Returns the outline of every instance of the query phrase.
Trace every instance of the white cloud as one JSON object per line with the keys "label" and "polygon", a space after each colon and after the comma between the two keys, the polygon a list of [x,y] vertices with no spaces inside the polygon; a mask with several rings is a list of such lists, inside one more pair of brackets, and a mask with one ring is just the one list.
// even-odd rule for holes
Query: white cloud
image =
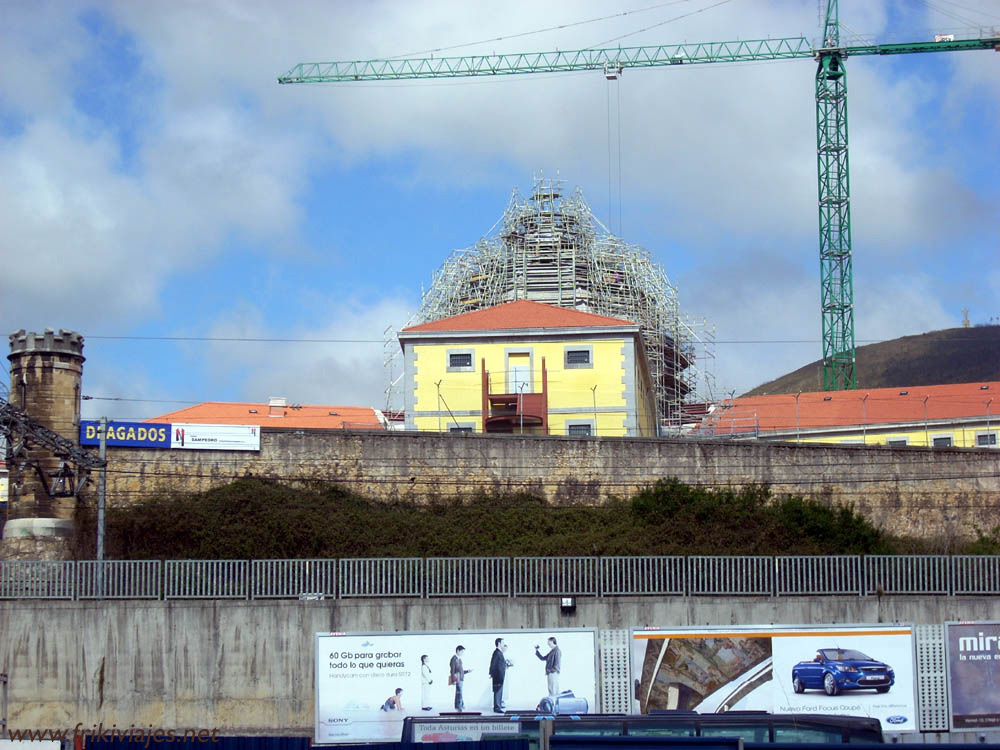
{"label": "white cloud", "polygon": [[[226,380],[238,374],[240,398],[250,401],[263,401],[272,396],[284,396],[292,403],[347,405],[363,405],[383,409],[386,403],[385,386],[389,369],[384,364],[385,359],[399,351],[398,341],[384,330],[391,322],[398,331],[415,307],[415,300],[398,297],[385,297],[377,299],[361,298],[326,304],[325,309],[314,311],[318,324],[277,331],[266,323],[263,312],[246,303],[230,311],[212,327],[209,336],[219,338],[231,337],[277,339],[266,343],[212,343],[204,356],[215,379]],[[396,357],[392,366],[396,376],[402,372],[402,357]]]}
{"label": "white cloud", "polygon": [[871,340],[888,340],[902,336],[960,326],[962,314],[946,310],[936,297],[935,287],[940,282],[929,276],[918,272],[908,274],[900,273],[874,282],[862,281],[858,288],[858,303],[856,307],[856,330],[865,332],[860,338]]}

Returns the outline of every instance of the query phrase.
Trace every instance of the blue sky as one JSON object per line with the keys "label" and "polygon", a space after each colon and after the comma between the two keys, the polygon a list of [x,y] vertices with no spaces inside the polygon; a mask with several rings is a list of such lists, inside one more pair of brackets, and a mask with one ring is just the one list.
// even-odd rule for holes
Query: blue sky
{"label": "blue sky", "polygon": [[[496,223],[515,187],[525,194],[539,172],[581,187],[600,219],[650,251],[679,289],[682,308],[716,324],[716,391],[739,393],[821,356],[812,61],[629,70],[614,84],[592,73],[509,77],[502,80],[279,86],[274,79],[300,61],[369,59],[427,50],[459,54],[583,48],[627,33],[623,46],[820,34],[816,0],[650,0],[643,2],[267,2],[5,2],[0,7],[0,318],[7,331],[70,327],[86,336],[85,414],[143,419],[203,400],[262,400],[279,394],[294,402],[385,406],[384,330],[406,324],[435,270],[453,250],[472,245]],[[997,165],[1000,161],[1000,57],[992,51],[848,59],[856,324],[859,343],[961,325],[963,307],[975,324],[1000,316]],[[967,37],[1000,26],[1000,8],[994,0],[841,0],[843,40],[919,41],[943,32]]]}

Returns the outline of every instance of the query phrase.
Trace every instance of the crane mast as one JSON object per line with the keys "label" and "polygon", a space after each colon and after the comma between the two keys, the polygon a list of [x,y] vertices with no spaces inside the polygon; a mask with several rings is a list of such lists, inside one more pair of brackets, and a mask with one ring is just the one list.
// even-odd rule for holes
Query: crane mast
{"label": "crane mast", "polygon": [[750,62],[782,59],[811,58],[817,61],[816,81],[817,157],[824,390],[857,389],[855,342],[848,147],[847,76],[844,61],[848,56],[905,54],[949,51],[1000,50],[1000,36],[956,40],[950,37],[928,42],[840,46],[838,0],[828,0],[821,47],[815,50],[803,36],[776,39],[575,50],[479,56],[379,59],[355,61],[300,63],[278,78],[278,83],[319,83],[469,77],[616,69],[716,63]]}
{"label": "crane mast", "polygon": [[847,76],[839,41],[838,0],[829,0],[823,32],[823,49],[819,50],[816,78],[817,155],[823,361],[823,386],[825,391],[857,389],[855,349],[847,110]]}

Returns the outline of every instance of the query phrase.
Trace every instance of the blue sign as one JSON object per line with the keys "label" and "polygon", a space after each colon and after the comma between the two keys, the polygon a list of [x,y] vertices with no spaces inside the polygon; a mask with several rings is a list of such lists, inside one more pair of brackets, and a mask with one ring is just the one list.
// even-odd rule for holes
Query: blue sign
{"label": "blue sign", "polygon": [[[171,448],[171,425],[163,423],[127,422],[108,421],[107,445],[121,447],[148,447]],[[100,420],[83,420],[80,426],[80,445],[96,446],[100,444]]]}

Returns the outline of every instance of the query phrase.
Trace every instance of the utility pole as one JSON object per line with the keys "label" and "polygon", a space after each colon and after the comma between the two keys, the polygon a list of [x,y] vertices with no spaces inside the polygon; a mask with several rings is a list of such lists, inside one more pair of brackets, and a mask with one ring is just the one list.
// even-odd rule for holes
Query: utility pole
{"label": "utility pole", "polygon": [[444,381],[440,380],[436,382],[437,394],[437,401],[438,423],[438,433],[442,432],[442,423],[441,402],[441,398],[440,385]]}
{"label": "utility pole", "polygon": [[590,389],[592,390],[594,411],[594,436],[597,437],[597,420],[598,416],[596,400],[596,393],[597,383]]}
{"label": "utility pole", "polygon": [[8,707],[8,677],[6,673],[0,674],[0,739],[8,739],[7,713]]}
{"label": "utility pole", "polygon": [[795,394],[795,408],[796,430],[796,443],[800,442],[800,432],[799,409],[799,398],[801,395],[802,391]]}
{"label": "utility pole", "polygon": [[97,516],[97,541],[96,558],[98,562],[97,569],[97,594],[102,599],[104,595],[104,586],[105,528],[106,493],[106,456],[108,421],[107,416],[101,418],[100,432],[99,455],[102,465],[98,481]]}
{"label": "utility pole", "polygon": [[986,403],[986,448],[992,447],[992,445],[997,445],[998,441],[993,440],[992,433],[990,427],[990,411],[991,405],[994,399],[990,398]]}
{"label": "utility pole", "polygon": [[519,387],[518,409],[520,420],[520,434],[523,435],[523,397],[524,389],[527,384],[527,381],[522,381]]}
{"label": "utility pole", "polygon": [[866,444],[867,443],[866,436],[867,418],[866,413],[866,402],[870,395],[870,391],[861,399],[862,403],[863,419],[862,418],[863,426],[863,443]]}

